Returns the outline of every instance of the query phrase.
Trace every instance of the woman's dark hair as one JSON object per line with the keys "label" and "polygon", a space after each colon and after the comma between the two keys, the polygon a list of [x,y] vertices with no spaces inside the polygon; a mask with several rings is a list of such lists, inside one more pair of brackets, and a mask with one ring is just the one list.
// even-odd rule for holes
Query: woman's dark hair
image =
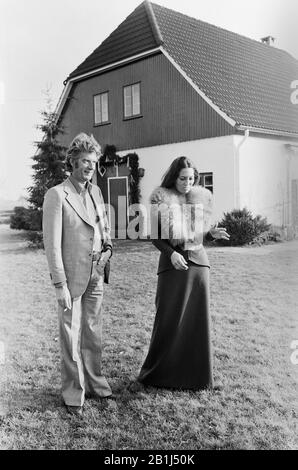
{"label": "woman's dark hair", "polygon": [[174,186],[179,175],[181,170],[187,168],[192,168],[194,171],[194,185],[199,184],[199,175],[198,171],[191,160],[184,156],[182,156],[175,159],[170,166],[164,175],[162,180],[161,187],[170,188]]}

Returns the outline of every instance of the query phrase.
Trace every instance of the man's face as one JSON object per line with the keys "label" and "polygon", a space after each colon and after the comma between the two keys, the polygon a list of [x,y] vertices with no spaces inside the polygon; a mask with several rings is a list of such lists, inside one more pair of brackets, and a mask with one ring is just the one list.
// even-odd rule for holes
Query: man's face
{"label": "man's face", "polygon": [[76,159],[71,160],[73,170],[72,171],[72,176],[80,183],[84,183],[91,180],[95,170],[98,159],[95,152],[90,153],[81,153],[80,157]]}

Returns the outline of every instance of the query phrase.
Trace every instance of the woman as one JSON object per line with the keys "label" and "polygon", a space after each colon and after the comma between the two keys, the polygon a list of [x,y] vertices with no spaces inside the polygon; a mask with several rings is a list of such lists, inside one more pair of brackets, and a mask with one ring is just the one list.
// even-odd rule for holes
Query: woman
{"label": "woman", "polygon": [[149,351],[140,372],[138,381],[144,384],[159,387],[196,390],[213,387],[209,308],[209,261],[203,245],[203,239],[230,239],[224,228],[209,228],[212,208],[212,195],[210,191],[198,185],[199,174],[192,162],[187,157],[179,157],[173,161],[163,178],[162,183],[151,195],[151,202],[158,211],[158,222],[160,237],[152,242],[161,251],[158,269],[158,282],[156,296],[156,314]]}

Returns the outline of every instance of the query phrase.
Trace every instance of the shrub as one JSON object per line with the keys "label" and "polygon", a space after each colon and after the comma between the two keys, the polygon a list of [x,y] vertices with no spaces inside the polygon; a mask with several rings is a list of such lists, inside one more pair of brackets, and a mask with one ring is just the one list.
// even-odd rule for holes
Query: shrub
{"label": "shrub", "polygon": [[274,243],[281,242],[282,240],[280,233],[271,229],[261,233],[261,234],[257,236],[253,239],[252,244],[260,246],[261,245],[268,243]]}
{"label": "shrub", "polygon": [[10,228],[20,230],[41,230],[42,222],[42,215],[41,211],[31,208],[25,208],[21,206],[14,207],[14,213],[10,217]]}
{"label": "shrub", "polygon": [[18,206],[14,208],[14,213],[10,217],[10,228],[20,230],[25,230],[26,232],[25,236],[29,243],[29,247],[34,248],[43,248],[43,236],[41,228],[42,228],[42,211],[30,208],[26,208]]}
{"label": "shrub", "polygon": [[29,247],[38,249],[40,248],[44,248],[43,237],[43,232],[41,231],[28,231],[26,235],[27,238],[29,242]]}
{"label": "shrub", "polygon": [[263,218],[258,214],[255,218],[248,209],[244,208],[245,209],[230,211],[232,212],[225,213],[223,218],[219,225],[225,227],[227,231],[230,235],[230,240],[228,241],[222,240],[221,243],[228,245],[234,246],[247,244],[253,242],[253,240],[261,234],[269,230],[270,228],[270,224],[268,224],[267,219]]}

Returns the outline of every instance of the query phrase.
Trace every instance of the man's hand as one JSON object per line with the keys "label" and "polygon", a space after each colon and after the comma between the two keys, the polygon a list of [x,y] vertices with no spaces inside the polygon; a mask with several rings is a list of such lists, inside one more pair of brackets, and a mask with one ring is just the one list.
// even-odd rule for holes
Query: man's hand
{"label": "man's hand", "polygon": [[180,254],[178,252],[174,251],[171,256],[171,260],[172,264],[176,270],[188,270],[188,266],[186,261],[184,257]]}
{"label": "man's hand", "polygon": [[108,250],[102,253],[101,256],[100,260],[97,262],[96,271],[99,275],[103,275],[105,266],[109,259],[111,255],[111,252],[108,248]]}
{"label": "man's hand", "polygon": [[63,308],[64,311],[68,309],[71,309],[72,305],[72,302],[70,293],[68,289],[67,285],[65,285],[61,287],[55,287],[55,291],[57,300],[59,305]]}

